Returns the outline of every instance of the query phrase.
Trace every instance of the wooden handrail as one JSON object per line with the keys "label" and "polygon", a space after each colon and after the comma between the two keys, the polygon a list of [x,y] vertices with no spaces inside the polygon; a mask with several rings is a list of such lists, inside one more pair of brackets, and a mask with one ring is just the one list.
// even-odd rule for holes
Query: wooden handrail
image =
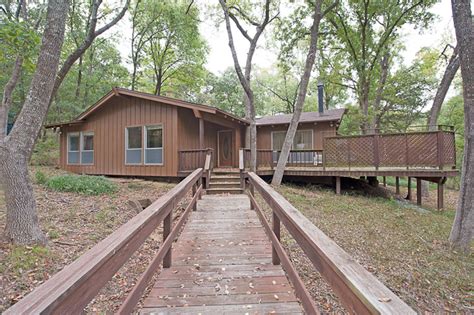
{"label": "wooden handrail", "polygon": [[257,190],[276,215],[299,245],[315,267],[330,285],[348,311],[357,314],[417,314],[396,295],[386,287],[374,276],[361,266],[332,240],[321,231],[282,196],[252,171],[248,175],[250,190]]}
{"label": "wooden handrail", "polygon": [[[82,313],[84,308],[96,295],[99,291],[125,263],[164,219],[171,216],[172,211],[180,201],[202,177],[203,169],[199,167],[177,185],[110,235],[63,269],[7,310],[3,314],[39,314],[54,313],[61,314]],[[171,231],[163,245],[164,249],[160,251],[157,255],[170,253],[172,239],[177,235]],[[192,203],[196,201],[194,197]]]}

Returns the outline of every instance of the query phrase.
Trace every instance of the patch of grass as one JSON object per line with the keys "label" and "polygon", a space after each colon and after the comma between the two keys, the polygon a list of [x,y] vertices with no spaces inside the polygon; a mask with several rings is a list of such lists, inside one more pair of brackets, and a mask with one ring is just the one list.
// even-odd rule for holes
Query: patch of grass
{"label": "patch of grass", "polygon": [[50,230],[48,233],[48,237],[51,239],[58,239],[60,235],[59,232],[53,229],[54,230]]}
{"label": "patch of grass", "polygon": [[43,172],[39,170],[37,172],[36,170],[35,177],[36,183],[42,185],[46,184],[47,180],[48,180],[46,174]]}
{"label": "patch of grass", "polygon": [[118,189],[117,185],[106,178],[101,176],[75,175],[59,175],[51,178],[46,182],[46,186],[50,189],[57,191],[68,192],[73,192],[86,195],[95,195],[110,194],[116,192]]}
{"label": "patch of grass", "polygon": [[44,264],[45,261],[49,259],[50,254],[48,248],[40,246],[26,247],[28,246],[15,246],[11,251],[6,257],[6,265],[13,269],[13,271],[19,274],[32,269],[39,264]]}
{"label": "patch of grass", "polygon": [[136,182],[129,182],[127,186],[128,189],[137,190],[141,190],[146,188],[150,186],[149,185],[144,183]]}

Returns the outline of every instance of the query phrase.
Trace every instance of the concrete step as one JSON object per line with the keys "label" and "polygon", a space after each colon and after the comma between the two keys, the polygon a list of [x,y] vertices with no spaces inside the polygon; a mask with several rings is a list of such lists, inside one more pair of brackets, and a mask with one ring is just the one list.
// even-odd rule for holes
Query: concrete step
{"label": "concrete step", "polygon": [[240,181],[228,182],[223,182],[225,181],[219,182],[214,182],[211,180],[209,184],[209,187],[212,188],[240,188]]}
{"label": "concrete step", "polygon": [[226,194],[241,194],[243,193],[242,189],[238,188],[210,188],[206,190],[207,195]]}

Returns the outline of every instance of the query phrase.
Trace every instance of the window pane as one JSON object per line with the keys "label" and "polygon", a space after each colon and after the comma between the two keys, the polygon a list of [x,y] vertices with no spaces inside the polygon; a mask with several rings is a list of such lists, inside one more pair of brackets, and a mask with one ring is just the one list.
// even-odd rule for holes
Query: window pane
{"label": "window pane", "polygon": [[70,134],[68,135],[69,141],[69,151],[79,151],[79,134]]}
{"label": "window pane", "polygon": [[78,164],[79,162],[79,152],[68,152],[68,164]]}
{"label": "window pane", "polygon": [[126,150],[126,163],[129,164],[140,164],[141,162],[141,149],[135,149],[133,150]]}
{"label": "window pane", "polygon": [[93,164],[93,157],[94,153],[90,151],[88,152],[82,152],[82,158],[81,163],[84,164]]}
{"label": "window pane", "polygon": [[87,151],[91,151],[94,150],[93,141],[94,135],[92,134],[84,134],[83,137],[83,150]]}
{"label": "window pane", "polygon": [[142,128],[140,127],[129,127],[128,129],[127,127],[128,141],[128,148],[131,149],[141,148],[142,146]]}
{"label": "window pane", "polygon": [[146,127],[147,129],[147,143],[146,147],[149,148],[162,148],[162,128],[160,127]]}
{"label": "window pane", "polygon": [[162,164],[163,161],[162,156],[162,149],[146,149],[145,158],[145,163],[150,164]]}
{"label": "window pane", "polygon": [[273,145],[272,150],[280,151],[282,149],[284,141],[286,134],[286,132],[273,132],[272,135],[273,140]]}
{"label": "window pane", "polygon": [[306,130],[304,131],[297,131],[293,142],[293,149],[296,150],[308,150],[312,149],[312,131],[310,130]]}

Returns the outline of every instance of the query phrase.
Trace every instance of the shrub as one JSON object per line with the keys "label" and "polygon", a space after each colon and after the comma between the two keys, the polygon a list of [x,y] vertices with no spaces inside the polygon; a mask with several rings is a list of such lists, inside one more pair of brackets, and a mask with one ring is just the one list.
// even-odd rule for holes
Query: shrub
{"label": "shrub", "polygon": [[43,172],[38,170],[35,174],[36,183],[42,185],[46,184],[47,180],[47,176]]}
{"label": "shrub", "polygon": [[59,144],[56,135],[47,134],[47,135],[37,141],[31,159],[31,164],[41,166],[56,166],[59,156]]}
{"label": "shrub", "polygon": [[47,181],[46,186],[50,189],[57,191],[68,192],[73,192],[88,195],[92,195],[109,194],[117,191],[117,185],[106,178],[102,176],[74,175],[61,175],[59,176],[55,176],[51,178]]}

